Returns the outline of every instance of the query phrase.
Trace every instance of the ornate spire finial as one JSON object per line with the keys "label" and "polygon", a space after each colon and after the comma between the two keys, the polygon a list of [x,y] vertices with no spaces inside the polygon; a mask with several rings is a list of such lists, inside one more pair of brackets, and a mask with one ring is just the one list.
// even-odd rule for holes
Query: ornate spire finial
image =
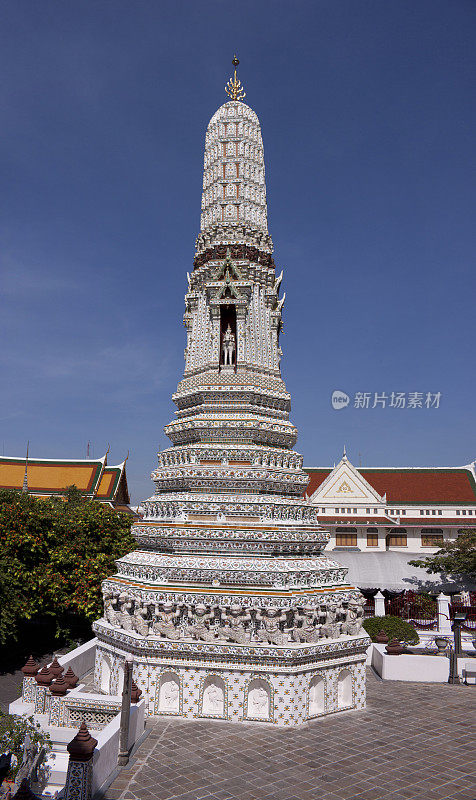
{"label": "ornate spire finial", "polygon": [[240,80],[237,77],[237,69],[236,69],[239,64],[239,60],[235,53],[233,58],[232,63],[234,67],[234,77],[229,79],[229,80],[225,87],[225,91],[232,100],[237,101],[242,101],[246,96],[246,94]]}

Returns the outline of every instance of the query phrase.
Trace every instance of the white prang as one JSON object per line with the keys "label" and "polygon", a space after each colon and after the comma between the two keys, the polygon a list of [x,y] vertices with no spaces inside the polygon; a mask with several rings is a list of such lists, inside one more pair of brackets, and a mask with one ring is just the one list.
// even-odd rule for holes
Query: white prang
{"label": "white prang", "polygon": [[316,523],[316,510],[303,496],[309,478],[302,468],[302,456],[293,450],[298,432],[289,419],[290,399],[280,372],[283,296],[279,297],[282,274],[277,277],[267,225],[263,148],[257,115],[243,102],[231,101],[218,110],[207,127],[201,228],[185,300],[185,371],[173,399],[177,407],[175,419],[164,428],[173,445],[158,454],[154,495],[141,504],[145,516],[133,529],[139,548],[117,562],[118,573],[103,583],[104,617],[93,625],[98,638],[95,679],[98,685],[118,692],[124,656],[134,655],[134,679],[146,698],[148,713],[191,718],[210,717],[236,722],[252,720],[290,727],[335,711],[365,707],[365,655],[369,640],[362,628],[364,598],[346,579],[347,569],[321,553],[330,535]]}

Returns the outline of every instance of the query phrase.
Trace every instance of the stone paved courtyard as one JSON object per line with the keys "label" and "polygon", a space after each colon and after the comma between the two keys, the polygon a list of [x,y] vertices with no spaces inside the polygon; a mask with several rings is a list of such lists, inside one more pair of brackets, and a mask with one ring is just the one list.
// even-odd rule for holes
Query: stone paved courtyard
{"label": "stone paved courtyard", "polygon": [[350,712],[325,718],[295,730],[281,730],[265,725],[232,725],[219,722],[204,722],[160,720],[151,722],[151,733],[137,751],[129,766],[120,773],[105,795],[108,800],[271,800],[439,800],[476,800],[476,688],[443,684],[408,684],[380,681],[369,671],[368,676],[368,706],[366,712]]}

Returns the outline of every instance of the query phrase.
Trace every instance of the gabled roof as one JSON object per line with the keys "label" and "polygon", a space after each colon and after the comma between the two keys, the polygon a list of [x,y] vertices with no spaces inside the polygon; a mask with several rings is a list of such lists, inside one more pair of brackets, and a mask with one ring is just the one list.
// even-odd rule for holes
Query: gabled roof
{"label": "gabled roof", "polygon": [[[84,494],[93,496],[97,489],[106,461],[106,455],[102,458],[95,460],[68,460],[28,458],[28,464],[27,475],[29,492],[42,495],[61,495],[66,487],[74,484]],[[26,458],[6,457],[0,457],[0,487],[21,489],[25,472]]]}
{"label": "gabled roof", "polygon": [[345,504],[358,503],[381,503],[383,499],[370,483],[364,479],[362,475],[349,461],[345,455],[340,462],[324,479],[314,492],[313,499],[316,503],[323,502]]}
{"label": "gabled roof", "polygon": [[101,458],[93,460],[85,459],[45,459],[18,457],[0,457],[0,488],[8,488],[21,489],[27,464],[27,480],[29,493],[41,496],[61,496],[68,486],[74,485],[86,496],[105,502],[126,504],[130,502],[125,472],[125,461],[116,466],[107,466],[107,455]]}
{"label": "gabled roof", "polygon": [[106,466],[100,479],[96,494],[96,499],[107,501],[119,501],[126,504],[130,502],[130,500],[125,479],[125,461],[116,466]]}
{"label": "gabled roof", "polygon": [[[386,496],[386,504],[436,504],[441,505],[476,504],[476,485],[474,463],[459,467],[412,467],[354,468],[371,487],[382,497]],[[311,478],[305,493],[310,497],[314,495],[331,473],[340,466],[333,468],[304,468]]]}

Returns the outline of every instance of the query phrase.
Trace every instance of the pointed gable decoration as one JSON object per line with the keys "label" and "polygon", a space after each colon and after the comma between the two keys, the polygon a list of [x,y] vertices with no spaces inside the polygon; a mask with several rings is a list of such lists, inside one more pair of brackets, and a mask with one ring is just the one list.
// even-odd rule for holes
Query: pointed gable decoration
{"label": "pointed gable decoration", "polygon": [[224,279],[223,285],[216,295],[216,299],[220,299],[229,297],[231,298],[238,299],[242,298],[231,278],[229,273],[227,269]]}
{"label": "pointed gable decoration", "polygon": [[344,455],[340,461],[311,496],[311,503],[334,503],[338,504],[343,501],[357,503],[381,503],[385,501],[364,478]]}
{"label": "pointed gable decoration", "polygon": [[230,248],[228,248],[226,254],[223,264],[219,265],[216,273],[215,280],[219,281],[233,278],[238,281],[242,279],[241,273],[238,267],[234,263],[231,258],[231,253]]}
{"label": "pointed gable decoration", "polygon": [[228,298],[239,300],[243,298],[233,281],[242,279],[241,273],[232,260],[230,250],[228,247],[224,262],[218,268],[215,277],[215,281],[222,282],[222,286],[218,290],[215,299],[218,300]]}

